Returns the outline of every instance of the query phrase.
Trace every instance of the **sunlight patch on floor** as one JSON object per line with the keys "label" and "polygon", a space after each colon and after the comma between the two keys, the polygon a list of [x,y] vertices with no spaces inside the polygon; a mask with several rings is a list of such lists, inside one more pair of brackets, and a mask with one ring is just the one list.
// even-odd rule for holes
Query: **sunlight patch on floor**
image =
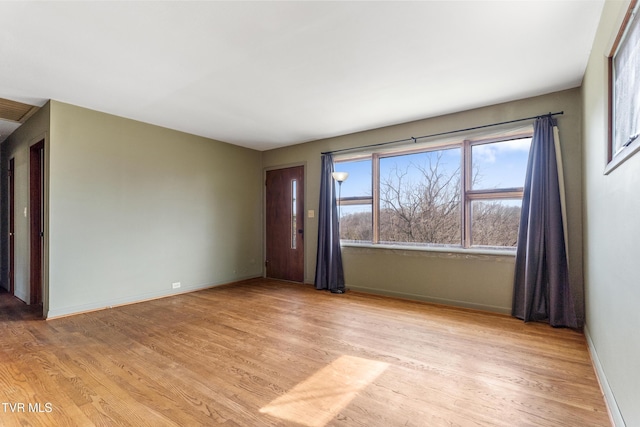
{"label": "sunlight patch on floor", "polygon": [[311,427],[323,427],[341,410],[346,407],[357,394],[371,383],[388,367],[387,363],[344,355],[334,361],[297,385],[287,393],[279,397],[266,406],[261,408],[260,412]]}

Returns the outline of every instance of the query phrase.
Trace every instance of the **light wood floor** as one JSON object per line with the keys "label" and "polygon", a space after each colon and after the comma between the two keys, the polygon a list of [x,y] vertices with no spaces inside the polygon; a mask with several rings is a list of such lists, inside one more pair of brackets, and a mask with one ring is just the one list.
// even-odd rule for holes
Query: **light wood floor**
{"label": "light wood floor", "polygon": [[302,285],[265,280],[253,281],[50,321],[38,320],[32,311],[7,294],[0,294],[0,425],[79,425],[186,426],[209,425],[244,426],[604,426],[610,424],[582,333],[541,324],[525,324],[509,317],[354,293],[335,295]]}

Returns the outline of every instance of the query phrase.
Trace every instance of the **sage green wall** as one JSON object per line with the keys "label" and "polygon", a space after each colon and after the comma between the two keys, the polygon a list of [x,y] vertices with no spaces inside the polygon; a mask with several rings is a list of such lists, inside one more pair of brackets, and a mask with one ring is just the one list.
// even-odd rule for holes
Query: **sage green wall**
{"label": "sage green wall", "polygon": [[[48,313],[50,317],[182,292],[262,275],[262,207],[261,154],[256,151],[58,102],[51,100],[49,236],[50,254],[50,304]],[[172,282],[181,282],[181,288],[173,291]]]}
{"label": "sage green wall", "polygon": [[584,261],[586,312],[586,330],[595,364],[609,405],[617,425],[640,426],[640,289],[640,222],[638,218],[640,211],[640,154],[636,154],[608,175],[603,174],[606,162],[608,118],[607,113],[607,58],[629,2],[606,1],[583,83],[584,139]]}
{"label": "sage green wall", "polygon": [[[48,140],[50,109],[51,104],[47,103],[34,114],[29,120],[10,135],[2,144],[2,178],[1,183],[2,197],[2,237],[1,242],[2,264],[2,285],[7,290],[9,286],[9,264],[8,231],[9,216],[8,187],[8,171],[9,159],[14,158],[15,168],[15,232],[14,236],[15,250],[14,270],[15,274],[15,296],[28,303],[30,299],[30,218],[29,176],[30,146],[44,139],[47,146]],[[47,304],[46,286],[43,295],[43,304],[46,310]]]}
{"label": "sage green wall", "polygon": [[[313,283],[314,278],[317,237],[317,217],[321,152],[394,140],[533,116],[550,112],[564,111],[565,115],[558,117],[560,131],[568,202],[570,261],[570,273],[576,299],[582,300],[582,265],[581,100],[579,88],[547,95],[374,130],[267,151],[263,153],[263,165],[265,169],[298,164],[306,164],[305,210],[315,210],[315,218],[306,218],[305,245],[305,282]],[[514,256],[424,251],[359,247],[343,247],[343,254],[347,286],[354,289],[502,312],[510,312],[514,263]],[[578,308],[582,317],[582,304]]]}

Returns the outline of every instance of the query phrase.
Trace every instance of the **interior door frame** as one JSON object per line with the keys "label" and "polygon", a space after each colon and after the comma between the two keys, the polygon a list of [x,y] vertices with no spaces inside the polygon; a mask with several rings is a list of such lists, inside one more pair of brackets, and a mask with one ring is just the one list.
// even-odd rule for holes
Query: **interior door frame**
{"label": "interior door frame", "polygon": [[8,264],[9,272],[8,291],[10,295],[15,295],[15,157],[11,157],[9,160],[8,179],[9,211],[9,255]]}
{"label": "interior door frame", "polygon": [[[303,227],[305,236],[302,243],[303,245],[303,282],[304,284],[307,277],[307,267],[306,262],[307,258],[306,254],[307,246],[307,237],[308,233],[307,229],[308,225],[307,218],[307,181],[307,162],[298,162],[294,163],[265,167],[263,170],[263,257],[263,261],[266,260],[267,254],[267,191],[266,187],[267,177],[267,172],[277,170],[299,167],[303,167],[303,185],[301,189],[304,195],[303,206],[303,212],[301,212],[301,216],[303,223]],[[262,277],[267,278],[267,267],[264,261],[262,265],[263,272]]]}
{"label": "interior door frame", "polygon": [[30,290],[29,303],[33,305],[43,304],[44,284],[44,229],[45,223],[44,216],[45,200],[44,196],[45,190],[45,139],[42,139],[30,146],[29,177],[30,224],[29,228],[30,232]]}

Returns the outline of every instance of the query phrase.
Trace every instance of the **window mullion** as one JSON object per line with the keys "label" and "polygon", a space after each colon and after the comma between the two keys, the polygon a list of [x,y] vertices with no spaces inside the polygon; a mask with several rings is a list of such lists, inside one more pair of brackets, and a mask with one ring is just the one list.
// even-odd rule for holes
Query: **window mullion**
{"label": "window mullion", "polygon": [[462,220],[461,218],[462,229],[462,246],[468,249],[471,245],[471,201],[468,196],[468,194],[472,187],[472,178],[473,172],[472,168],[471,147],[470,141],[466,140],[463,143],[462,168],[462,187],[461,192],[462,196],[461,201],[463,205],[461,210]]}
{"label": "window mullion", "polygon": [[469,201],[474,200],[482,200],[505,199],[523,199],[523,189],[497,189],[494,190],[467,191],[466,197]]}
{"label": "window mullion", "polygon": [[379,243],[379,234],[380,226],[379,228],[380,206],[380,161],[380,155],[375,152],[372,156],[372,191],[373,195],[372,216],[372,243],[375,244]]}
{"label": "window mullion", "polygon": [[370,197],[343,197],[339,199],[337,199],[340,206],[350,206],[359,205],[372,204],[372,198]]}

